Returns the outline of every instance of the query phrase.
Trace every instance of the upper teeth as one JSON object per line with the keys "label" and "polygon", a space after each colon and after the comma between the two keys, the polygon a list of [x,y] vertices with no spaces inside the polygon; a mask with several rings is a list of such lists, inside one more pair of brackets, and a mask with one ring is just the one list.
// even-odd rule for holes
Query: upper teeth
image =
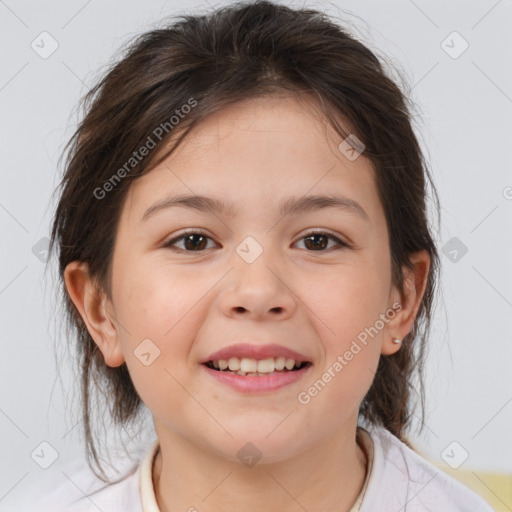
{"label": "upper teeth", "polygon": [[222,370],[228,369],[231,371],[270,373],[276,370],[282,370],[285,368],[288,370],[292,370],[296,365],[299,366],[300,362],[296,363],[294,359],[288,359],[282,356],[274,358],[272,357],[260,360],[249,358],[244,358],[232,357],[227,360],[221,359],[217,361],[212,361],[214,368]]}

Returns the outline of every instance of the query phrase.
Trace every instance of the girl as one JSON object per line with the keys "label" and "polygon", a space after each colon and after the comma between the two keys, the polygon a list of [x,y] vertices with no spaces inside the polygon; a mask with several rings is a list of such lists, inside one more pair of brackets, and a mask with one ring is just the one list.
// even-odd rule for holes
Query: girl
{"label": "girl", "polygon": [[[76,331],[83,393],[83,421],[89,465],[105,485],[79,490],[66,510],[143,511],[324,511],[355,512],[492,510],[480,497],[424,460],[407,441],[415,391],[424,403],[421,374],[440,262],[426,216],[426,180],[431,178],[413,130],[407,100],[371,51],[321,13],[261,1],[228,6],[204,16],[186,16],[169,27],[142,34],[86,97],[86,114],[71,141],[49,248],[57,254],[69,324]],[[157,438],[134,468],[116,482],[105,477],[92,431],[90,387],[94,383],[104,397],[116,424],[127,425],[147,406],[152,416]],[[417,374],[420,386],[415,390],[411,381]]]}

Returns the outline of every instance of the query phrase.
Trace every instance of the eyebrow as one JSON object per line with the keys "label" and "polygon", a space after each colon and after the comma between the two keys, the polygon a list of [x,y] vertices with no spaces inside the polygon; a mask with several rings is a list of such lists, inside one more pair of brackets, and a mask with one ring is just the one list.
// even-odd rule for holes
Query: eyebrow
{"label": "eyebrow", "polygon": [[[279,213],[282,217],[290,215],[305,213],[327,208],[338,208],[357,215],[370,223],[369,217],[360,204],[349,198],[341,196],[311,195],[297,198],[292,197],[280,204]],[[203,212],[212,211],[222,216],[229,217],[233,217],[237,215],[239,211],[235,203],[228,201],[224,201],[220,199],[201,195],[180,195],[162,199],[148,208],[142,217],[141,221],[145,220],[157,212],[162,210],[176,207],[180,207]]]}

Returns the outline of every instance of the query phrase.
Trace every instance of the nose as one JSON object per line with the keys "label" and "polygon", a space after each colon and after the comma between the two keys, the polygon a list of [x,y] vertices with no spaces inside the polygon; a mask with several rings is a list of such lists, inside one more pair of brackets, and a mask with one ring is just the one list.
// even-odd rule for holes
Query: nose
{"label": "nose", "polygon": [[276,258],[264,251],[254,262],[249,263],[240,258],[235,259],[234,267],[228,275],[220,301],[222,310],[225,315],[234,318],[244,316],[253,320],[285,320],[293,315],[297,306],[297,297],[292,288],[288,274],[283,270],[283,266],[276,265]]}

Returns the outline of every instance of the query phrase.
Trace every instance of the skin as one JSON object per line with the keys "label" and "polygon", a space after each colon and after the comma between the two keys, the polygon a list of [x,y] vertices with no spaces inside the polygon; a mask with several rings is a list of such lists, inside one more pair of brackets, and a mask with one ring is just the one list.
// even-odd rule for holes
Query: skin
{"label": "skin", "polygon": [[[322,119],[315,103],[290,96],[252,99],[240,102],[206,118],[168,159],[132,184],[122,211],[113,256],[112,302],[95,290],[84,263],[72,262],[65,270],[65,281],[70,295],[109,366],[116,367],[126,362],[136,389],[152,413],[161,448],[155,463],[153,480],[160,511],[197,509],[202,511],[247,510],[301,511],[350,510],[362,488],[367,460],[355,440],[359,406],[371,383],[380,358],[401,349],[391,339],[403,339],[412,327],[425,289],[430,259],[424,250],[411,256],[415,270],[404,272],[406,283],[403,295],[392,285],[387,225],[377,192],[372,165],[363,155],[351,162],[337,149],[341,139]],[[247,396],[217,382],[198,363],[210,353],[233,343],[252,340],[279,343],[307,355],[314,362],[307,377],[276,391]],[[296,395],[310,387],[347,350],[360,332],[371,326],[398,301],[403,307],[307,405],[299,402]],[[175,208],[160,211],[143,221],[139,220],[150,206],[165,197],[192,192],[234,201],[240,210],[235,217]],[[368,214],[369,222],[351,212],[330,208],[287,217],[280,217],[276,206],[286,199],[307,194],[341,194],[358,202]],[[199,228],[209,237],[198,251],[174,252],[163,244],[181,234],[185,228]],[[327,248],[317,249],[303,237],[318,227],[352,246],[337,248],[336,241],[326,238]],[[235,250],[247,236],[252,236],[264,250],[254,262],[248,264]],[[160,355],[147,367],[134,354],[135,348],[147,337],[160,349]],[[247,467],[238,460],[236,453],[250,440],[263,455],[256,465]],[[175,247],[186,250],[183,239]]]}

